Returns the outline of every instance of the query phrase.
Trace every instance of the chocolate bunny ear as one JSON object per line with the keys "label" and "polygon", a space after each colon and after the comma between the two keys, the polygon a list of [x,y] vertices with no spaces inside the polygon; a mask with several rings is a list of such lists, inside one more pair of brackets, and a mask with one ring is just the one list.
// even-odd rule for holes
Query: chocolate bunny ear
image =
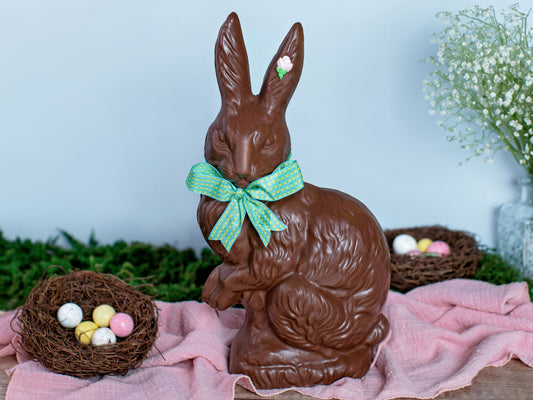
{"label": "chocolate bunny ear", "polygon": [[251,95],[251,86],[248,59],[241,28],[237,13],[231,13],[227,18],[219,32],[215,47],[215,66],[217,79],[222,99],[223,107],[227,102],[241,104],[244,99]]}
{"label": "chocolate bunny ear", "polygon": [[267,70],[261,90],[260,95],[264,102],[268,105],[270,109],[280,107],[285,110],[295,90],[301,75],[303,66],[303,57],[304,53],[303,44],[304,38],[302,25],[299,23],[295,23],[286,36],[269,66]]}

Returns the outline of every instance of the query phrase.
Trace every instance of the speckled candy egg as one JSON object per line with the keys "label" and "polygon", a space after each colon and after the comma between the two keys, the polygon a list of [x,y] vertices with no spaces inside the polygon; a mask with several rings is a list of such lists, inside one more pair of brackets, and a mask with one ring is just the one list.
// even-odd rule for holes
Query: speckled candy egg
{"label": "speckled candy egg", "polygon": [[116,336],[110,328],[105,327],[101,327],[95,331],[91,339],[91,343],[95,346],[100,346],[117,343],[116,342]]}
{"label": "speckled candy egg", "polygon": [[117,337],[125,337],[129,335],[133,331],[134,325],[133,319],[130,315],[125,313],[119,312],[114,315],[111,319],[110,324],[111,329]]}
{"label": "speckled candy egg", "polygon": [[421,255],[424,253],[421,250],[417,249],[413,249],[406,253],[406,255],[413,257],[416,257]]}
{"label": "speckled candy egg", "polygon": [[411,251],[417,249],[417,242],[411,235],[405,234],[400,234],[394,238],[392,245],[394,253],[399,254],[397,255],[402,255],[406,254]]}
{"label": "speckled candy egg", "polygon": [[448,244],[443,241],[435,241],[429,245],[426,251],[428,253],[435,253],[439,255],[440,256],[446,256],[450,254],[450,248]]}
{"label": "speckled candy egg", "polygon": [[68,328],[74,328],[82,321],[83,317],[83,312],[81,308],[77,304],[73,303],[65,303],[58,309],[57,313],[57,317],[59,322],[63,327]]}
{"label": "speckled candy egg", "polygon": [[92,337],[98,328],[98,326],[92,321],[84,321],[76,326],[75,332],[75,336],[78,341],[83,344],[90,345]]}
{"label": "speckled candy egg", "polygon": [[427,249],[433,242],[431,239],[427,238],[421,238],[417,243],[417,247],[420,251],[425,252],[427,251]]}
{"label": "speckled candy egg", "polygon": [[109,327],[111,318],[116,314],[115,309],[111,306],[107,304],[102,304],[94,309],[92,315],[93,321],[100,327]]}

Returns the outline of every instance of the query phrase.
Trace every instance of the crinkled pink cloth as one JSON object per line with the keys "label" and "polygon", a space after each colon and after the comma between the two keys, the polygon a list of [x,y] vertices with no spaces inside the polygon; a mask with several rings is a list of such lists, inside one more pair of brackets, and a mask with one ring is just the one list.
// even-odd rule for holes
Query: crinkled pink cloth
{"label": "crinkled pink cloth", "polygon": [[[384,312],[391,323],[391,335],[381,348],[377,361],[363,379],[344,378],[332,385],[295,389],[302,393],[324,399],[389,399],[397,397],[431,398],[443,392],[467,386],[483,367],[503,365],[515,356],[528,365],[533,367],[533,306],[529,298],[527,285],[523,283],[496,286],[483,282],[467,280],[454,280],[418,288],[404,295],[390,292]],[[160,311],[160,333],[156,343],[164,358],[154,349],[140,368],[129,372],[126,376],[105,376],[84,380],[52,373],[36,362],[25,359],[19,354],[19,363],[9,371],[11,378],[7,393],[7,400],[38,398],[42,400],[103,399],[215,399],[233,399],[236,384],[254,390],[250,381],[246,376],[229,374],[227,370],[228,349],[233,337],[243,320],[243,309],[231,309],[218,313],[205,304],[195,302],[171,303],[157,302]],[[0,316],[0,357],[15,353],[11,345],[15,336],[10,327],[13,311]],[[278,394],[283,390],[256,391],[262,395]]]}

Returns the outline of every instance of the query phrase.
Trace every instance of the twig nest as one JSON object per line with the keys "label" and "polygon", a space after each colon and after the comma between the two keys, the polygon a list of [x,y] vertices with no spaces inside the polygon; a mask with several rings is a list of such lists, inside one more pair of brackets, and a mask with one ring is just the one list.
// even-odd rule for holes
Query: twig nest
{"label": "twig nest", "polygon": [[[24,305],[19,308],[15,317],[18,321],[20,340],[22,348],[47,368],[58,373],[83,378],[106,374],[126,374],[129,369],[138,367],[146,357],[153,345],[157,336],[158,324],[156,307],[151,297],[112,275],[96,273],[91,271],[77,271],[65,275],[43,279],[32,289]],[[133,327],[132,331],[126,337],[112,337],[107,327],[103,328],[90,320],[94,310],[103,304],[109,306],[104,308],[102,325],[105,325],[105,320],[112,317],[110,308],[130,316]],[[58,312],[63,305],[76,304],[81,308],[84,321],[76,325],[76,330],[62,326],[58,319]],[[69,305],[67,309],[76,309]],[[73,319],[78,319],[77,312]]]}
{"label": "twig nest", "polygon": [[[481,255],[475,238],[466,232],[450,230],[441,226],[427,226],[390,230],[386,230],[385,234],[391,251],[391,288],[403,292],[407,291],[419,286],[456,278],[471,278],[478,269]],[[408,235],[415,239],[419,253],[408,252],[403,254],[396,254],[393,248],[393,240],[400,235]],[[425,248],[425,252],[422,254],[421,248]]]}

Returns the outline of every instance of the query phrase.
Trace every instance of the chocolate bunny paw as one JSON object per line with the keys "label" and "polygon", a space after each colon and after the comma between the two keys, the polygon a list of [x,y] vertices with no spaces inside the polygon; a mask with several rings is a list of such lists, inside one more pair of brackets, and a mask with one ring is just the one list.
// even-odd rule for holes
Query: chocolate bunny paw
{"label": "chocolate bunny paw", "polygon": [[224,279],[224,271],[225,265],[223,264],[214,269],[207,279],[202,292],[202,299],[212,307],[221,310],[226,309],[239,302],[241,293],[233,290],[231,285],[227,285],[226,279]]}

